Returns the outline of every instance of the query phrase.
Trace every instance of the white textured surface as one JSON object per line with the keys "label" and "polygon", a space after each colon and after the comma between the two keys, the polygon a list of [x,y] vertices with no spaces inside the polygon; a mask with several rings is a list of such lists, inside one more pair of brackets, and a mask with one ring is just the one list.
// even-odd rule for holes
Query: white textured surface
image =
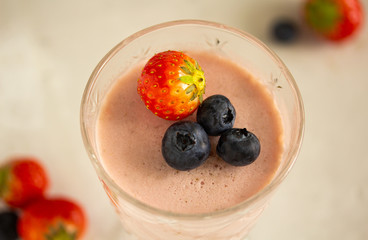
{"label": "white textured surface", "polygon": [[[49,171],[52,183],[50,194],[65,195],[78,200],[86,209],[91,223],[86,240],[117,239],[119,228],[118,219],[106,197],[83,147],[79,127],[79,107],[83,89],[92,70],[105,53],[124,38],[141,29],[165,21],[190,18],[216,21],[248,31],[267,43],[286,63],[296,79],[304,99],[306,114],[306,124],[304,144],[298,160],[292,171],[275,195],[269,206],[251,234],[248,240],[293,240],[316,239],[333,240],[338,239],[361,240],[368,239],[368,148],[367,144],[368,126],[368,80],[367,76],[368,58],[368,29],[366,23],[358,36],[343,44],[332,44],[314,40],[303,31],[303,38],[295,44],[285,46],[272,42],[269,37],[269,26],[277,16],[288,16],[297,19],[301,0],[222,1],[204,0],[170,1],[161,0],[151,1],[94,1],[0,0],[0,162],[15,154],[39,156]],[[363,1],[367,13],[368,0]]]}

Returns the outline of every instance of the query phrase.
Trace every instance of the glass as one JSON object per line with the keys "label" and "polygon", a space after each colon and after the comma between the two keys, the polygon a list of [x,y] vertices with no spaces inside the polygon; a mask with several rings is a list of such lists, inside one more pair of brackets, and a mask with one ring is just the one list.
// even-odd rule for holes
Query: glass
{"label": "glass", "polygon": [[[301,96],[292,75],[276,54],[256,38],[245,32],[220,24],[211,22],[191,20],[181,20],[156,25],[134,34],[121,42],[116,46],[102,59],[93,72],[86,86],[81,105],[81,130],[85,146],[92,163],[105,190],[121,219],[124,232],[129,233],[124,239],[176,240],[203,239],[215,240],[220,239],[244,239],[267,204],[271,195],[287,175],[296,159],[300,148],[304,129],[304,111]],[[214,50],[219,54],[229,57],[243,66],[265,85],[272,94],[281,114],[284,130],[284,152],[281,164],[272,181],[266,187],[250,198],[235,206],[222,210],[204,214],[179,214],[154,208],[135,199],[117,185],[104,168],[97,150],[96,137],[96,123],[101,104],[113,83],[126,71],[132,66],[152,56],[162,50],[178,50],[208,49]]]}

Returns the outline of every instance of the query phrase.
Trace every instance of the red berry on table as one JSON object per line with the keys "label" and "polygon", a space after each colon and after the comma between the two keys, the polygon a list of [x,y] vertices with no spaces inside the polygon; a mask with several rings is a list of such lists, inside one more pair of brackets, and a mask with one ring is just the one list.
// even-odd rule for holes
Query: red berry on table
{"label": "red berry on table", "polygon": [[24,157],[20,158],[15,158],[10,160],[1,166],[0,167],[0,196],[3,201],[12,207],[23,207],[33,201],[43,197],[46,190],[49,184],[48,176],[46,175],[46,171],[37,159],[28,157]]}
{"label": "red berry on table", "polygon": [[19,219],[18,226],[18,233],[22,240],[43,240],[45,239],[50,240],[76,240],[81,239],[84,234],[86,227],[86,217],[83,209],[76,203],[70,200],[63,198],[54,198],[52,199],[43,199],[33,202],[24,209]]}
{"label": "red berry on table", "polygon": [[205,89],[205,82],[204,73],[196,61],[185,54],[177,51],[165,51],[155,55],[147,62],[138,81],[137,91],[145,105],[150,110],[156,115],[164,119],[171,120],[177,120],[185,118],[194,112],[202,100]]}
{"label": "red berry on table", "polygon": [[362,6],[359,0],[307,0],[304,8],[305,12],[305,19],[308,25],[316,32],[323,37],[329,40],[334,41],[340,41],[345,39],[354,34],[359,28],[362,24],[363,20],[363,13]]}

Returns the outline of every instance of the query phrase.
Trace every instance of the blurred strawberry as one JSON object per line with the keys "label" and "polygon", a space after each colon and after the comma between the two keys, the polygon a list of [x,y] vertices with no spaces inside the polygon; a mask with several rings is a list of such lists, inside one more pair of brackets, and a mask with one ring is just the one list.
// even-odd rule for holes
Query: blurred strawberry
{"label": "blurred strawberry", "polygon": [[77,240],[82,238],[85,232],[86,226],[86,217],[82,208],[76,203],[70,200],[63,198],[55,198],[51,199],[43,199],[33,202],[24,209],[20,217],[18,224],[18,232],[20,237],[24,240]]}
{"label": "blurred strawberry", "polygon": [[362,6],[359,0],[307,0],[304,7],[305,19],[308,25],[316,32],[323,37],[332,41],[339,41],[347,38],[356,32],[362,24],[363,20],[363,13]]}
{"label": "blurred strawberry", "polygon": [[4,164],[0,168],[0,196],[3,200],[7,204],[12,207],[23,207],[33,201],[43,197],[46,190],[48,186],[49,182],[46,172],[37,159],[28,157],[24,157],[20,158],[16,158],[12,159]]}

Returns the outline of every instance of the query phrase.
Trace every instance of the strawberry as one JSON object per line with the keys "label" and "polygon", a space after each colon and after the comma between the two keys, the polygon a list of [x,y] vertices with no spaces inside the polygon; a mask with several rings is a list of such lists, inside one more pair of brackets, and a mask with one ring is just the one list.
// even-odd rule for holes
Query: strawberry
{"label": "strawberry", "polygon": [[18,226],[18,232],[21,239],[26,240],[75,240],[80,239],[83,237],[86,227],[86,217],[83,209],[78,204],[71,200],[64,198],[55,198],[51,199],[43,199],[33,202],[24,209],[19,219]]}
{"label": "strawberry", "polygon": [[304,7],[305,14],[304,14],[307,24],[316,32],[323,37],[329,40],[334,41],[340,41],[345,39],[354,34],[359,28],[362,24],[363,20],[363,14],[362,7],[359,0],[307,0]]}
{"label": "strawberry", "polygon": [[48,175],[47,177],[46,172],[37,159],[28,157],[22,157],[20,158],[15,158],[10,160],[0,167],[0,196],[9,206],[16,207],[23,207],[30,202],[43,197],[46,190],[49,184]]}
{"label": "strawberry", "polygon": [[145,105],[150,110],[156,115],[164,119],[171,120],[177,120],[185,118],[194,112],[203,99],[203,95],[205,91],[205,82],[204,73],[196,61],[185,54],[177,51],[166,51],[154,55],[147,63],[144,67],[141,75],[138,81],[137,91]]}

